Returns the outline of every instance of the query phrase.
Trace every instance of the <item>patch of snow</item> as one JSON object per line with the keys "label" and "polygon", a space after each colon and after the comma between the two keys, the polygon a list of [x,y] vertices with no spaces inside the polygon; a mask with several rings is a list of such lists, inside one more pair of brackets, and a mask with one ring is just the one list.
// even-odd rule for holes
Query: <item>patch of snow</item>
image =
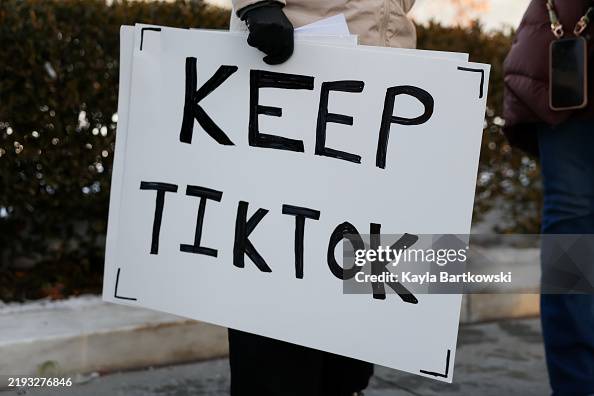
{"label": "patch of snow", "polygon": [[81,296],[71,297],[67,299],[61,300],[42,299],[40,300],[30,301],[22,303],[14,302],[7,303],[0,301],[0,315],[26,312],[54,310],[73,309],[83,309],[99,305],[104,303],[101,298],[101,296],[95,295],[83,295]]}

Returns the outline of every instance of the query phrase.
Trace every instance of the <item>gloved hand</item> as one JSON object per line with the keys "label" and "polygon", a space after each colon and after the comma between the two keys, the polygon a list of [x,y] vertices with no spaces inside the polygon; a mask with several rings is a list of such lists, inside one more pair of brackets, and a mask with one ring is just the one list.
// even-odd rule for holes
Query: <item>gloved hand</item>
{"label": "gloved hand", "polygon": [[263,2],[263,4],[257,3],[244,11],[240,10],[240,18],[246,22],[250,33],[247,40],[249,45],[258,49],[267,55],[262,59],[268,64],[273,65],[280,64],[289,59],[293,52],[294,46],[294,40],[293,36],[294,30],[293,26],[284,13],[282,9],[283,5],[277,2]]}

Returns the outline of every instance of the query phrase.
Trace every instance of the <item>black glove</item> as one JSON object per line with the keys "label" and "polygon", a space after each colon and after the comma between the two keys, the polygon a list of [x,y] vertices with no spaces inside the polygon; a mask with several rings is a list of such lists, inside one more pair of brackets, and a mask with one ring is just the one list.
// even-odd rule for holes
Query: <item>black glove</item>
{"label": "black glove", "polygon": [[240,10],[240,18],[246,22],[250,33],[247,40],[249,45],[258,49],[267,55],[262,59],[267,63],[271,65],[280,64],[289,59],[293,52],[294,47],[293,26],[284,13],[282,9],[283,5],[277,2],[269,2],[267,1],[249,6],[245,10]]}

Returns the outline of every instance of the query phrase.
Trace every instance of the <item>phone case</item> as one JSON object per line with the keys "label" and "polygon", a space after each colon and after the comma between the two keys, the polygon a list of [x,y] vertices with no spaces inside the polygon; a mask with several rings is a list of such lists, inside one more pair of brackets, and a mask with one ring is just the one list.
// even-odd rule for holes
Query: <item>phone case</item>
{"label": "phone case", "polygon": [[582,103],[578,105],[574,106],[564,107],[555,107],[553,104],[553,91],[552,87],[553,65],[553,53],[555,44],[561,40],[555,40],[550,43],[549,50],[549,105],[552,110],[559,111],[579,109],[586,107],[588,100],[588,80],[587,57],[587,44],[586,40],[582,37],[577,37],[581,44],[581,48],[584,52],[583,57],[584,62],[583,67],[584,72],[583,89],[583,95],[584,99]]}

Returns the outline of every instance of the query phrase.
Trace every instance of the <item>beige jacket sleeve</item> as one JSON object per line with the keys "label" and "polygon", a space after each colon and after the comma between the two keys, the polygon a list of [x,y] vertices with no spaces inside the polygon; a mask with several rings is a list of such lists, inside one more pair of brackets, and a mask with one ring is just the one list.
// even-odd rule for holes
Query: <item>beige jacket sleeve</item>
{"label": "beige jacket sleeve", "polygon": [[[245,7],[256,3],[263,0],[232,0],[233,10],[237,11]],[[416,0],[399,0],[403,9],[405,13],[408,13],[414,4]],[[286,0],[276,0],[284,5],[286,4]]]}
{"label": "beige jacket sleeve", "polygon": [[407,13],[410,11],[415,3],[415,0],[401,0],[402,5],[403,9],[404,12]]}
{"label": "beige jacket sleeve", "polygon": [[[263,0],[232,0],[233,10],[236,12],[241,9],[245,7],[259,2]],[[283,5],[287,4],[285,0],[273,0],[278,2],[283,4]]]}

